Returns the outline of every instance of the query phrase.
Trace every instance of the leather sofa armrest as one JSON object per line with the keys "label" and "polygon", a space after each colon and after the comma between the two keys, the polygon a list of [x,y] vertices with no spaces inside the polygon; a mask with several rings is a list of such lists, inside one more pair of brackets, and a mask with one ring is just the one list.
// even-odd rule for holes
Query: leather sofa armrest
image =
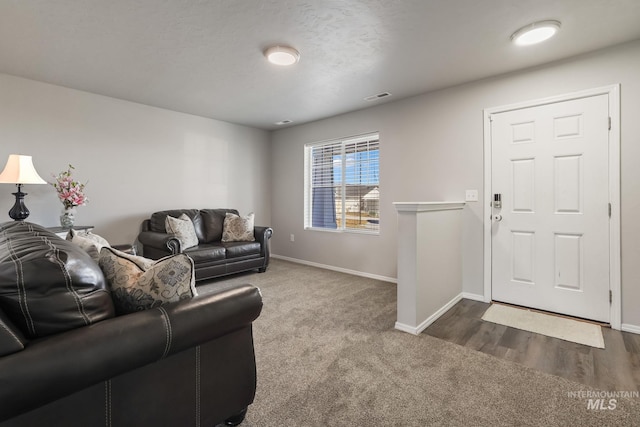
{"label": "leather sofa armrest", "polygon": [[269,239],[270,239],[273,233],[273,229],[269,227],[259,226],[254,226],[254,237],[256,241],[260,243],[261,247],[261,256],[269,258],[270,254],[270,243]]}
{"label": "leather sofa armrest", "polygon": [[166,311],[172,323],[172,334],[170,354],[176,353],[204,342],[209,341],[223,335],[250,325],[259,316],[262,309],[262,296],[259,289],[252,285],[247,284],[243,285],[229,285],[222,287],[214,287],[212,292],[207,291],[192,299],[189,305],[176,303],[166,306]]}
{"label": "leather sofa armrest", "polygon": [[176,254],[181,252],[180,241],[175,237],[165,233],[149,231],[141,231],[138,236],[138,240],[143,246],[143,254],[144,252],[144,247],[150,247],[159,251],[163,251],[168,255]]}
{"label": "leather sofa armrest", "polygon": [[251,285],[235,285],[209,292],[189,300],[185,300],[148,310],[105,320],[95,324],[30,342],[24,350],[0,358],[0,421],[7,419],[100,382],[217,338],[230,332],[251,326],[252,322],[258,317],[262,308],[262,298],[259,290]]}

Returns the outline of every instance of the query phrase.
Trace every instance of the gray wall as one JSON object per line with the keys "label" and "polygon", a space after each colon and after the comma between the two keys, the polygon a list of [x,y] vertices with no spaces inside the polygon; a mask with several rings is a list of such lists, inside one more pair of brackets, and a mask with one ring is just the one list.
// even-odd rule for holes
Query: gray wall
{"label": "gray wall", "polygon": [[[70,162],[76,169],[76,177],[86,184],[86,192],[90,200],[88,205],[77,208],[77,223],[95,225],[94,232],[103,236],[114,244],[133,242],[138,233],[141,221],[154,211],[175,208],[234,207],[244,214],[254,210],[258,224],[270,224],[270,145],[268,132],[209,119],[166,110],[0,74],[0,169],[11,153],[32,155],[36,169],[45,180],[52,181],[51,174],[61,172]],[[57,226],[62,205],[57,198],[55,190],[50,185],[26,185],[22,190],[27,193],[26,204],[31,212],[29,221],[48,226]],[[0,221],[10,220],[7,214],[14,202],[15,185],[1,184],[0,191]]]}
{"label": "gray wall", "polygon": [[[621,188],[623,324],[640,325],[640,312],[637,308],[640,295],[640,226],[637,220],[640,207],[640,169],[637,165],[640,151],[640,41],[623,45],[526,71],[496,77],[435,92],[316,122],[274,132],[272,139],[272,224],[274,228],[273,252],[283,256],[389,278],[396,278],[396,250],[397,218],[392,203],[396,201],[464,200],[465,189],[477,189],[483,201],[483,109],[619,83],[621,87]],[[303,230],[303,147],[305,143],[352,135],[379,130],[381,141],[381,234],[377,236],[309,231]],[[463,291],[472,294],[483,295],[483,207],[481,202],[468,204],[463,215]],[[295,233],[295,242],[290,242],[289,235]]]}
{"label": "gray wall", "polygon": [[[640,205],[640,169],[635,165],[640,153],[640,41],[539,68],[472,83],[272,133],[271,140],[267,132],[0,74],[0,168],[10,153],[33,154],[35,166],[45,180],[72,163],[79,179],[86,182],[90,205],[78,208],[78,223],[95,225],[97,232],[116,244],[134,241],[141,220],[156,210],[180,207],[236,207],[243,213],[255,210],[257,223],[274,226],[273,252],[280,255],[389,278],[396,278],[396,214],[392,201],[462,200],[466,189],[477,189],[483,199],[483,109],[617,83],[621,83],[622,139],[622,254],[623,324],[640,325],[640,311],[635,308],[640,300],[640,226],[636,220]],[[303,231],[303,143],[364,133],[379,130],[382,143],[381,176],[381,232],[380,236]],[[463,291],[479,295],[483,294],[483,254],[482,203],[470,203],[463,213]],[[61,205],[50,185],[25,186],[31,221],[48,226],[57,225]],[[0,185],[0,212],[7,211],[13,206],[12,185]],[[289,234],[295,234],[295,242],[289,242]]]}

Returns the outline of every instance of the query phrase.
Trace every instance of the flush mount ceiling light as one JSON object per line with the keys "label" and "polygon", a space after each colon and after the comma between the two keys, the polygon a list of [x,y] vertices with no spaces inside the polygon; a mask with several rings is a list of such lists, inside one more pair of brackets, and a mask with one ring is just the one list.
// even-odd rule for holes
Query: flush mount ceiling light
{"label": "flush mount ceiling light", "polygon": [[555,35],[560,28],[561,22],[554,20],[546,20],[533,23],[521,28],[511,35],[511,40],[517,45],[525,46],[539,43],[548,39]]}
{"label": "flush mount ceiling light", "polygon": [[276,65],[285,66],[293,65],[299,61],[300,57],[300,53],[296,49],[286,46],[273,46],[265,50],[264,54],[268,61]]}

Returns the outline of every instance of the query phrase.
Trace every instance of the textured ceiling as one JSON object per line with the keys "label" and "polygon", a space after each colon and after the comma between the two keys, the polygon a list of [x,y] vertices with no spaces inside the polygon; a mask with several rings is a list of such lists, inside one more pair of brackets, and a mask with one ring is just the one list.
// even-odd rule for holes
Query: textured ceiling
{"label": "textured ceiling", "polygon": [[[313,1],[269,0],[0,0],[0,72],[132,101],[264,129],[276,129],[275,122],[292,119],[294,125],[372,106],[362,98],[386,91],[393,95],[377,102],[382,103],[481,78],[529,67],[640,38],[640,0],[319,0]],[[514,31],[531,22],[553,18],[563,23],[559,36],[543,44],[524,48],[512,45],[508,39]],[[269,64],[261,53],[271,44],[289,44],[301,52],[300,63],[285,69]]]}

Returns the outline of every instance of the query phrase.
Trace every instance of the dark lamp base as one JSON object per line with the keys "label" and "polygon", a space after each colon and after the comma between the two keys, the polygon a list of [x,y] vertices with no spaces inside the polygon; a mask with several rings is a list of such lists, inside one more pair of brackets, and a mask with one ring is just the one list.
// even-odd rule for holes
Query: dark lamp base
{"label": "dark lamp base", "polygon": [[20,221],[24,220],[28,217],[30,213],[24,203],[24,197],[28,194],[21,192],[21,184],[18,184],[18,191],[11,194],[15,195],[16,199],[15,204],[9,212],[9,216],[16,221]]}

